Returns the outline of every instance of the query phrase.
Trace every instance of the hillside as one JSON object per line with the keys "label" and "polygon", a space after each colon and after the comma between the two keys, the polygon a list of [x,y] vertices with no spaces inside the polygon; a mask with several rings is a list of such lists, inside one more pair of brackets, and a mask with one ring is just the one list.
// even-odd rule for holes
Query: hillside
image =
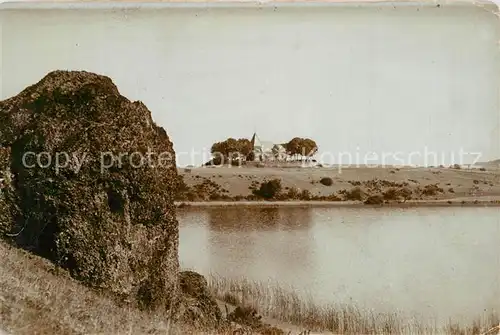
{"label": "hillside", "polygon": [[[336,201],[340,205],[348,200],[362,201],[373,195],[378,195],[391,202],[404,201],[422,201],[426,203],[442,201],[476,202],[495,201],[500,199],[500,170],[490,169],[416,168],[407,167],[403,168],[355,167],[345,168],[340,171],[334,168],[273,168],[222,167],[218,168],[205,168],[179,169],[178,173],[184,180],[186,197],[179,200],[200,202],[221,201],[253,201],[264,200],[253,196],[253,190],[258,189],[263,182],[278,179],[281,184],[281,194],[276,200],[324,200]],[[359,198],[349,196],[357,187],[362,192]],[[403,189],[406,193],[405,198],[397,196]]]}

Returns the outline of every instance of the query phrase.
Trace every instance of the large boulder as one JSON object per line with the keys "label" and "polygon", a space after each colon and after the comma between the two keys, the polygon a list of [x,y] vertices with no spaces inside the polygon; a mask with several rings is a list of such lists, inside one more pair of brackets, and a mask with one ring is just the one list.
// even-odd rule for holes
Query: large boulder
{"label": "large boulder", "polygon": [[0,168],[3,172],[3,187],[0,198],[2,211],[0,232],[14,243],[50,259],[69,270],[73,276],[92,287],[106,289],[145,308],[169,308],[175,299],[178,286],[178,224],[175,217],[174,198],[177,176],[173,146],[165,131],[153,122],[150,111],[140,102],[132,102],[121,95],[109,77],[82,71],[54,71],[16,96],[0,102]]}

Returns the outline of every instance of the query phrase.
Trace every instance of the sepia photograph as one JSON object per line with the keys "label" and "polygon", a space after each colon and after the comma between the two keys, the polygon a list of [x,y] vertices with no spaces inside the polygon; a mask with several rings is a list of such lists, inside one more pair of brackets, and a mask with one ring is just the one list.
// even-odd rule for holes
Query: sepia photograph
{"label": "sepia photograph", "polygon": [[292,335],[333,334],[500,335],[500,2],[492,0],[267,0],[54,1],[0,1],[0,335],[147,334],[233,334]]}

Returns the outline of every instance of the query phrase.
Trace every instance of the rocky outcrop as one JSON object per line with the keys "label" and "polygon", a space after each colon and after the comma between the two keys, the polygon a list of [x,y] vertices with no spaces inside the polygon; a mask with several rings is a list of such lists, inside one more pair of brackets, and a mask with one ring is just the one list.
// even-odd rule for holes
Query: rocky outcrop
{"label": "rocky outcrop", "polygon": [[1,194],[2,210],[0,232],[13,242],[47,258],[70,270],[71,275],[92,287],[106,289],[126,299],[137,301],[140,306],[153,309],[171,306],[178,284],[178,228],[173,201],[177,177],[173,147],[165,131],[153,122],[150,111],[140,102],[131,102],[120,94],[110,78],[83,71],[56,71],[50,73],[37,83],[27,88],[16,96],[0,102],[0,168],[6,176]]}
{"label": "rocky outcrop", "polygon": [[208,289],[208,285],[206,279],[201,275],[192,271],[184,271],[179,274],[180,290],[181,292],[179,308],[179,317],[181,322],[193,325],[198,329],[212,329],[222,326],[222,314],[215,299],[210,293]]}

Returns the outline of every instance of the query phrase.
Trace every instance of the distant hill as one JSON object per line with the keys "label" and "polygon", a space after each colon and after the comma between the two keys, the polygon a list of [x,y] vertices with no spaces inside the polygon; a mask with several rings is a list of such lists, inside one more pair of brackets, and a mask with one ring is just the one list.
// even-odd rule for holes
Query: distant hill
{"label": "distant hill", "polygon": [[494,160],[485,162],[478,162],[475,164],[473,165],[482,166],[500,166],[500,159],[498,159]]}

